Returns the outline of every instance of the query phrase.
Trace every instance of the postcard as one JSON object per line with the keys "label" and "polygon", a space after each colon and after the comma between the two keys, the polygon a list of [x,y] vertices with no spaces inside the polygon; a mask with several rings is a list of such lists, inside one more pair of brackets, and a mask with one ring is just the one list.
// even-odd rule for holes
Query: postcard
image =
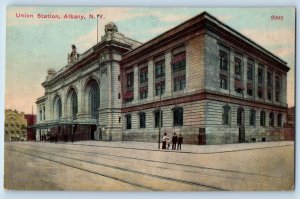
{"label": "postcard", "polygon": [[6,38],[5,133],[5,159],[4,188],[9,190],[142,191],[293,191],[295,182],[294,171],[295,135],[295,7],[250,8],[154,7],[40,7],[8,6],[7,11]]}

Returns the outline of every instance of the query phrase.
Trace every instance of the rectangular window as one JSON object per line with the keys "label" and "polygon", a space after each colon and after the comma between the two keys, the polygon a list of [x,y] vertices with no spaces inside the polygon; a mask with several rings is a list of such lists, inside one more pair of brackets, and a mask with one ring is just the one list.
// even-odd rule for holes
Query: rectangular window
{"label": "rectangular window", "polygon": [[162,96],[165,92],[165,81],[161,81],[163,82],[159,82],[155,84],[155,92],[156,96],[159,96],[161,94]]}
{"label": "rectangular window", "polygon": [[160,77],[164,77],[165,75],[165,60],[162,60],[155,63],[155,76],[156,78]]}
{"label": "rectangular window", "polygon": [[251,84],[247,84],[247,94],[250,96],[254,95],[253,94],[253,85]]}
{"label": "rectangular window", "polygon": [[268,100],[272,100],[272,90],[270,89],[268,89],[267,94]]}
{"label": "rectangular window", "polygon": [[127,115],[126,116],[126,129],[131,129],[131,123],[132,123],[131,119],[131,115],[129,114]]}
{"label": "rectangular window", "polygon": [[257,90],[258,94],[257,94],[259,98],[263,98],[263,88],[262,87],[258,87],[258,92]]}
{"label": "rectangular window", "polygon": [[162,128],[163,124],[163,114],[161,110],[161,121],[160,118],[160,111],[158,110],[159,111],[155,111],[155,128],[158,128],[160,125]]}
{"label": "rectangular window", "polygon": [[127,88],[130,88],[127,90],[133,90],[134,79],[134,75],[132,71],[131,73],[128,73],[127,76]]}
{"label": "rectangular window", "polygon": [[139,113],[140,124],[140,128],[146,128],[146,115],[143,111],[142,113]]}
{"label": "rectangular window", "polygon": [[129,102],[133,100],[134,94],[133,95],[134,85],[134,73],[132,72],[128,73],[127,72],[126,79],[126,91],[123,95],[123,98],[125,102]]}
{"label": "rectangular window", "polygon": [[143,87],[141,88],[140,89],[140,99],[144,99],[147,98],[148,94],[148,87]]}
{"label": "rectangular window", "polygon": [[241,59],[237,58],[235,58],[235,73],[237,76],[241,76],[242,72],[241,69],[242,71],[242,64]]}
{"label": "rectangular window", "polygon": [[185,88],[186,84],[185,75],[181,76],[178,76],[174,78],[174,91],[184,90],[183,89]]}
{"label": "rectangular window", "polygon": [[180,52],[180,53],[173,55],[172,61],[173,71],[185,70],[186,66],[186,53],[184,52]]}
{"label": "rectangular window", "polygon": [[253,81],[253,65],[249,63],[248,62],[247,76],[248,81]]}
{"label": "rectangular window", "polygon": [[140,83],[144,83],[148,81],[148,67],[143,67],[145,68],[141,68],[140,71]]}
{"label": "rectangular window", "polygon": [[228,66],[228,54],[225,52],[220,50],[219,53],[219,65],[221,70],[226,70],[227,72]]}
{"label": "rectangular window", "polygon": [[268,87],[272,87],[272,74],[273,73],[269,72],[267,74],[267,85]]}
{"label": "rectangular window", "polygon": [[181,107],[176,107],[173,111],[173,125],[176,126],[183,126],[183,108]]}
{"label": "rectangular window", "polygon": [[242,81],[238,79],[236,79],[235,82],[235,91],[238,93],[243,93],[244,88],[245,89],[244,85]]}
{"label": "rectangular window", "polygon": [[184,46],[183,46],[172,51],[172,60],[171,64],[172,64],[173,83],[174,87],[174,91],[177,91],[185,89],[186,83],[186,77],[185,79],[186,73],[186,54]]}
{"label": "rectangular window", "polygon": [[263,81],[263,69],[258,69],[258,83],[261,83],[262,85]]}
{"label": "rectangular window", "polygon": [[280,98],[280,81],[279,76],[275,76],[275,98],[276,102],[279,102]]}
{"label": "rectangular window", "polygon": [[227,76],[221,76],[220,74],[220,88],[221,88],[225,90],[227,90],[228,89],[227,84]]}

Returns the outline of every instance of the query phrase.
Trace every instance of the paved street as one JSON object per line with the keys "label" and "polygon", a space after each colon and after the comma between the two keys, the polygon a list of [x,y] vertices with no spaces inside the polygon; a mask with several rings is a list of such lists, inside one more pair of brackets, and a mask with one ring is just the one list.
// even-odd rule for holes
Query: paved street
{"label": "paved street", "polygon": [[203,146],[191,145],[182,145],[182,151],[157,150],[157,143],[119,142],[108,142],[87,141],[72,143],[18,142],[5,142],[5,189],[50,190],[94,190],[117,191],[217,191],[232,190],[236,191],[253,190],[292,190],[294,183],[294,142],[274,142]]}

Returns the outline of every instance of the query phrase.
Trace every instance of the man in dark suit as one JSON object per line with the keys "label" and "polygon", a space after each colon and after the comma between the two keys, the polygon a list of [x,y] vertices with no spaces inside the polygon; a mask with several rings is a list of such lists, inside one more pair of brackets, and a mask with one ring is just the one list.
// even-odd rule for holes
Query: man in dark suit
{"label": "man in dark suit", "polygon": [[183,141],[183,136],[182,138],[181,134],[179,134],[178,141],[177,150],[180,148],[181,151],[181,145]]}
{"label": "man in dark suit", "polygon": [[175,132],[174,133],[174,134],[172,138],[172,150],[176,150],[177,136]]}

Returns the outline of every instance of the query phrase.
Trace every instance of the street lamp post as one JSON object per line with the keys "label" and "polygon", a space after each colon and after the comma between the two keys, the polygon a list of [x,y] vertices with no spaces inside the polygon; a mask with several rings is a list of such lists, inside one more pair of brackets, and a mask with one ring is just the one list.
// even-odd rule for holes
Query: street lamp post
{"label": "street lamp post", "polygon": [[[158,149],[160,149],[160,145],[161,139],[160,141],[161,135],[161,120],[162,122],[161,113],[161,102],[162,88],[162,82],[160,77],[160,101],[159,116],[159,134],[158,145]],[[162,65],[160,65],[160,72],[162,72]]]}

